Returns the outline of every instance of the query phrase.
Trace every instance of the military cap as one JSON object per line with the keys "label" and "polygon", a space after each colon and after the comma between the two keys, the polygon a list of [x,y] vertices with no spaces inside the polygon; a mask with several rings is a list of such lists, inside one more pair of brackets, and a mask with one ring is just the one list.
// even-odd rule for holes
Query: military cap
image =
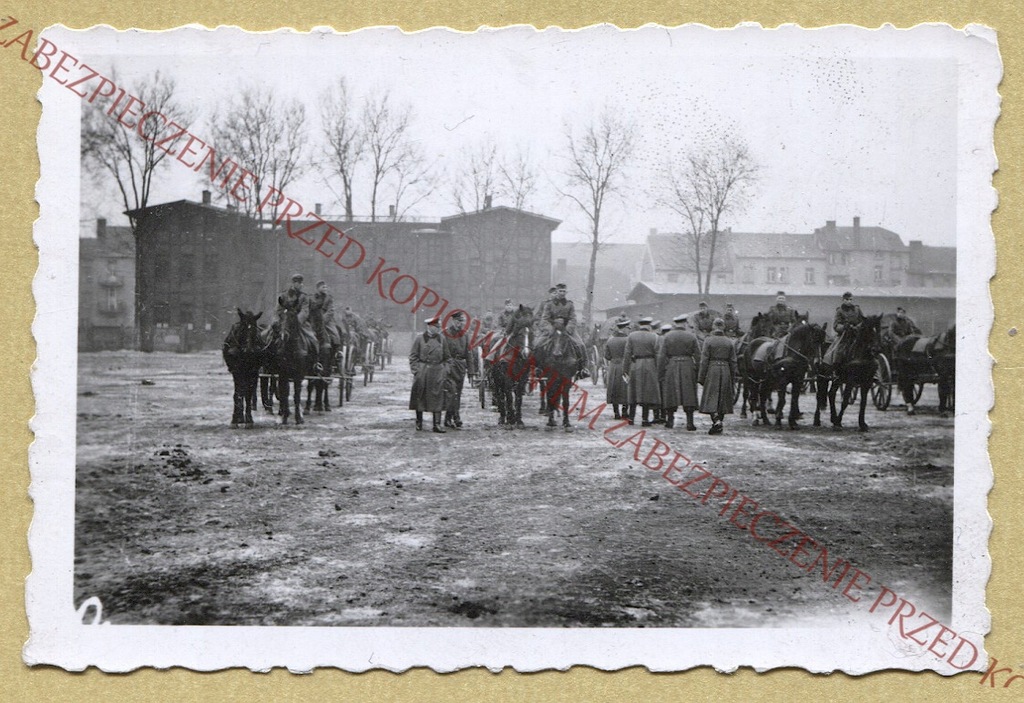
{"label": "military cap", "polygon": [[291,276],[291,280],[294,281],[302,282],[304,279],[303,275],[299,273],[296,273]]}
{"label": "military cap", "polygon": [[620,328],[629,326],[631,323],[631,321],[627,319],[617,321],[616,326]]}
{"label": "military cap", "polygon": [[688,314],[684,313],[684,314],[677,315],[677,316],[673,318],[673,322],[680,323],[684,322],[688,320]]}
{"label": "military cap", "polygon": [[843,293],[842,298],[843,300],[852,299],[853,297],[853,293],[848,291]]}
{"label": "military cap", "polygon": [[638,319],[638,324],[643,325],[651,325],[653,321],[653,318],[649,316],[644,316]]}
{"label": "military cap", "polygon": [[440,326],[440,318],[436,316],[425,319],[425,324],[429,326]]}

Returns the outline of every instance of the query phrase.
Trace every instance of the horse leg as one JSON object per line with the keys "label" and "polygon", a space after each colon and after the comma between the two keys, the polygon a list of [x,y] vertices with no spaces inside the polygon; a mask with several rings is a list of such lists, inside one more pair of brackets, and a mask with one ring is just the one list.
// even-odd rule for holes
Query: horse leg
{"label": "horse leg", "polygon": [[563,427],[566,431],[571,431],[572,427],[570,422],[568,409],[569,407],[569,388],[568,384],[561,385],[560,402],[563,414],[563,419],[562,423]]}
{"label": "horse leg", "polygon": [[526,429],[522,419],[522,403],[525,390],[525,384],[521,383],[516,385],[514,392],[514,413],[515,427],[519,429]]}
{"label": "horse leg", "polygon": [[802,380],[798,380],[791,385],[791,395],[789,419],[788,423],[790,429],[798,429],[797,421],[801,414],[799,410],[799,399],[802,388]]}
{"label": "horse leg", "polygon": [[745,381],[741,383],[741,408],[740,419],[747,419],[748,415],[747,409],[748,401],[748,389]]}
{"label": "horse leg", "polygon": [[840,428],[841,426],[841,418],[836,409],[836,396],[839,386],[839,382],[838,378],[833,378],[829,385],[829,399],[830,417],[833,427]]}
{"label": "horse leg", "polygon": [[786,402],[785,384],[776,389],[778,397],[778,401],[776,405],[775,416],[775,424],[776,428],[781,428],[782,424],[782,419]]}
{"label": "horse leg", "polygon": [[256,395],[258,383],[258,371],[254,371],[245,378],[245,401],[244,420],[246,428],[252,428],[254,425],[252,413],[253,407],[256,403]]}
{"label": "horse leg", "polygon": [[282,424],[287,424],[290,413],[291,400],[290,395],[289,381],[282,368],[278,375],[278,388],[277,397],[279,405],[279,413],[282,418]]}
{"label": "horse leg", "polygon": [[862,383],[860,387],[860,403],[858,419],[858,430],[865,433],[869,428],[865,420],[865,414],[867,402],[867,397],[870,391],[871,383]]}
{"label": "horse leg", "polygon": [[261,377],[259,381],[261,397],[263,407],[266,412],[273,412],[273,395],[271,389],[271,380],[267,377]]}
{"label": "horse leg", "polygon": [[300,376],[293,381],[294,385],[295,411],[295,425],[304,424],[304,419],[302,415],[301,408],[303,378]]}
{"label": "horse leg", "polygon": [[233,373],[233,411],[231,423],[231,427],[237,427],[237,425],[243,422],[243,382],[239,373]]}

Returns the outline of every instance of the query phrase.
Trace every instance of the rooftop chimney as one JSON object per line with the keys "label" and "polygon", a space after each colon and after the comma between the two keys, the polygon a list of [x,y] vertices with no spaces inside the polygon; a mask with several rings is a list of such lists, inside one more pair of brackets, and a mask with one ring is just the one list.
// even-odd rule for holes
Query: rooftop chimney
{"label": "rooftop chimney", "polygon": [[485,194],[484,199],[483,210],[487,210],[491,209],[492,205],[492,194]]}
{"label": "rooftop chimney", "polygon": [[827,220],[826,223],[826,229],[830,229],[831,230],[835,229],[836,224],[836,220]]}
{"label": "rooftop chimney", "polygon": [[853,227],[855,231],[855,232],[859,232],[860,228],[860,217],[858,216],[854,216],[853,219]]}
{"label": "rooftop chimney", "polygon": [[315,203],[315,215],[317,216],[321,216],[322,212],[322,204],[320,203]]}
{"label": "rooftop chimney", "polygon": [[107,222],[106,218],[97,218],[96,223],[96,233],[97,239],[101,240],[105,238],[106,234],[106,230]]}
{"label": "rooftop chimney", "polygon": [[395,219],[396,215],[396,209],[394,205],[389,205],[389,216],[391,219]]}
{"label": "rooftop chimney", "polygon": [[656,236],[658,233],[658,229],[655,227],[651,227],[649,230],[649,235],[652,236]]}
{"label": "rooftop chimney", "polygon": [[211,205],[211,191],[207,190],[202,190],[202,205]]}

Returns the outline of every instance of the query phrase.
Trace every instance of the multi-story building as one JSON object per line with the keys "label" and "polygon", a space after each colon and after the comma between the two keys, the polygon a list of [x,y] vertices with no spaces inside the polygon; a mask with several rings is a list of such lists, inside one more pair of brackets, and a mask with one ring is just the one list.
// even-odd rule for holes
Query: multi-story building
{"label": "multi-story building", "polygon": [[381,298],[376,284],[368,285],[366,280],[381,258],[415,279],[421,290],[427,286],[451,302],[449,309],[464,308],[476,314],[499,306],[507,296],[528,301],[541,295],[551,283],[551,234],[561,222],[550,217],[499,206],[430,221],[349,222],[325,218],[331,225],[357,239],[366,249],[366,262],[356,270],[346,271],[312,248],[290,240],[284,230],[259,224],[236,210],[214,206],[204,190],[202,203],[185,200],[151,206],[138,213],[141,269],[137,278],[144,311],[139,322],[142,348],[185,350],[218,348],[236,316],[236,307],[273,312],[278,294],[288,287],[291,273],[303,273],[306,289],[311,293],[317,280],[327,281],[338,309],[349,306],[365,317],[379,318],[391,325],[400,352],[412,335],[399,334],[422,329],[422,313],[412,314],[406,307]]}
{"label": "multi-story building", "polygon": [[134,328],[135,254],[135,242],[129,227],[109,226],[104,218],[96,220],[95,236],[79,238],[79,284],[78,343],[80,351],[110,350],[132,347]]}
{"label": "multi-story building", "polygon": [[826,256],[827,285],[838,287],[897,287],[905,284],[910,252],[898,234],[884,228],[875,226],[861,226],[860,217],[853,217],[853,227],[837,226],[835,221],[827,221],[825,227],[816,229],[814,235],[818,247]]}

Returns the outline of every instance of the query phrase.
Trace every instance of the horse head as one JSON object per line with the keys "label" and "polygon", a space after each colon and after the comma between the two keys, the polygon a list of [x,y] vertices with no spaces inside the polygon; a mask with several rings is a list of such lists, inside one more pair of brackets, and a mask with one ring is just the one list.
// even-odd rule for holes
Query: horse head
{"label": "horse head", "polygon": [[505,329],[505,334],[507,337],[514,338],[521,336],[532,327],[534,321],[533,308],[520,304],[516,310],[514,310],[511,318]]}

